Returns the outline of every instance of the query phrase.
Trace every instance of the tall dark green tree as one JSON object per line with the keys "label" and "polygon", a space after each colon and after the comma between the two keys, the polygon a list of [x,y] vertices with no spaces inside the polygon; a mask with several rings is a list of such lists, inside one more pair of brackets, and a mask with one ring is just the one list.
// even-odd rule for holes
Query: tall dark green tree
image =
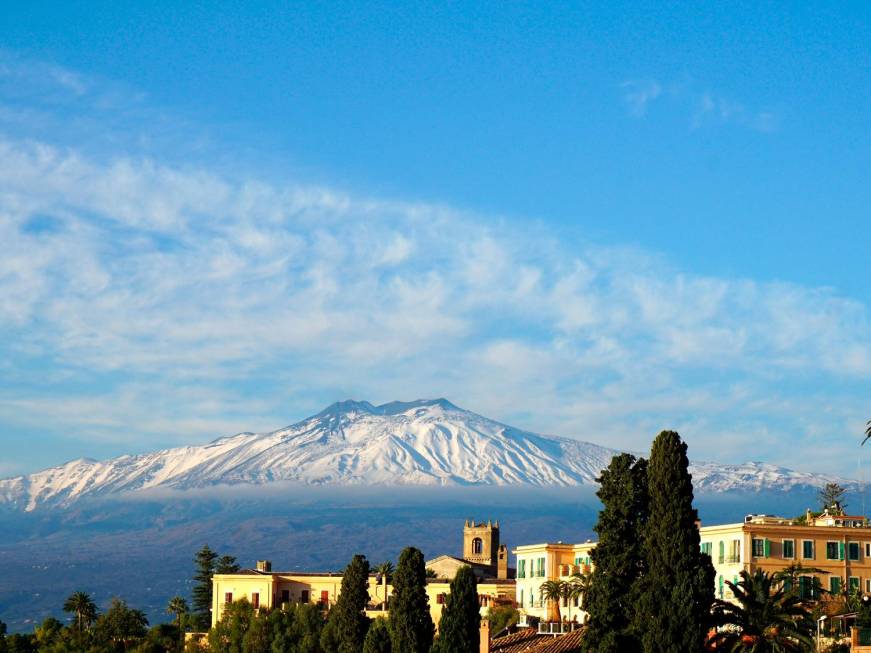
{"label": "tall dark green tree", "polygon": [[387,620],[380,617],[373,620],[370,625],[363,646],[363,653],[391,653],[391,641],[389,627]]}
{"label": "tall dark green tree", "polygon": [[365,556],[357,554],[353,557],[343,574],[340,593],[337,601],[330,611],[329,618],[330,625],[334,630],[336,653],[360,653],[369,627],[369,620],[365,613],[366,606],[370,598],[368,592],[370,566]]}
{"label": "tall dark green tree", "polygon": [[408,547],[402,551],[393,579],[393,592],[390,603],[389,620],[393,653],[428,653],[433,642],[434,626],[430,613],[429,602],[426,590],[426,572],[423,553],[414,547]]}
{"label": "tall dark green tree", "polygon": [[634,628],[632,618],[639,591],[638,582],[644,570],[643,548],[638,534],[643,532],[647,522],[648,506],[647,460],[627,454],[615,455],[597,480],[600,486],[597,495],[603,505],[594,529],[598,535],[598,543],[591,553],[593,568],[583,605],[589,617],[585,641],[585,650],[594,653],[633,653],[641,650],[641,640]]}
{"label": "tall dark green tree", "polygon": [[240,567],[235,556],[223,555],[216,560],[214,568],[214,573],[219,574],[231,574],[239,571]]}
{"label": "tall dark green tree", "polygon": [[433,650],[439,653],[461,653],[478,651],[480,644],[480,609],[476,576],[470,567],[464,566],[458,570],[450,585],[450,591],[439,624],[439,637]]}
{"label": "tall dark green tree", "polygon": [[192,591],[192,601],[193,617],[197,630],[203,631],[208,629],[211,623],[212,593],[212,577],[215,571],[218,555],[206,544],[196,554],[194,559],[196,570],[194,577],[194,585]]}
{"label": "tall dark green tree", "polygon": [[847,490],[837,483],[827,483],[818,493],[818,498],[823,510],[832,508],[837,505],[843,510],[847,505],[844,499]]}
{"label": "tall dark green tree", "polygon": [[714,568],[708,555],[701,553],[696,511],[693,507],[693,486],[688,469],[687,446],[675,431],[663,431],[654,439],[648,465],[648,518],[643,533],[642,552],[647,567],[639,583],[640,591],[634,623],[640,633],[644,653],[695,653],[702,650],[711,619],[710,612],[714,597]]}

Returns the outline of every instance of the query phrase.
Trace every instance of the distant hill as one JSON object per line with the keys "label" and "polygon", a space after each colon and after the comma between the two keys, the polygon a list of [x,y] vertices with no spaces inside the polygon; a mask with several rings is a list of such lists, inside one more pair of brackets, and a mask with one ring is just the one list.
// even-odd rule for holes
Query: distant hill
{"label": "distant hill", "polygon": [[[324,486],[509,486],[564,487],[590,485],[618,451],[587,442],[533,433],[514,428],[458,407],[444,399],[374,405],[365,401],[344,401],[333,404],[321,412],[288,427],[267,433],[242,433],[199,446],[189,446],[104,461],[80,459],[33,474],[0,481],[0,505],[17,510],[34,511],[44,507],[68,508],[84,498],[107,498],[165,490],[183,491],[224,486],[266,486],[287,482]],[[820,486],[827,482],[849,483],[835,477],[798,472],[771,464],[752,462],[739,465],[694,462],[691,469],[696,490],[706,492],[787,491]]]}

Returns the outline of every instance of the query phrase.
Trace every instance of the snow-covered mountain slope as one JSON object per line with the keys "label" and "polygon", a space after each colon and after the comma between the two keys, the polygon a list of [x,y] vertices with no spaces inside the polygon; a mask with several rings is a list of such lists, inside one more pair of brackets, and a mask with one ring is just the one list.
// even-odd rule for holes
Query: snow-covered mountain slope
{"label": "snow-covered mountain slope", "polygon": [[[590,443],[526,432],[466,411],[443,399],[373,405],[367,402],[348,401],[336,403],[314,416],[272,433],[242,433],[201,446],[190,446],[103,461],[83,459],[25,476],[0,481],[0,503],[31,511],[43,505],[67,506],[80,499],[165,488],[180,490],[225,485],[264,485],[282,480],[315,485],[497,485],[570,486],[591,484],[617,451]],[[818,486],[834,478],[797,472],[768,464],[723,465],[704,463],[691,466],[697,490],[786,490],[803,486]]]}

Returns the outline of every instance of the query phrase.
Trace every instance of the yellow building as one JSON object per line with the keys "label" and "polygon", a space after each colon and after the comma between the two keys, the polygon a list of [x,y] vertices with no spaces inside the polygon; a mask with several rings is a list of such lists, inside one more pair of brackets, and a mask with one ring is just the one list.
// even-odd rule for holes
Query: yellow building
{"label": "yellow building", "polygon": [[[256,608],[267,610],[296,603],[313,603],[322,605],[326,609],[333,605],[341,592],[342,573],[273,572],[267,561],[259,561],[256,569],[248,569],[230,574],[217,574],[213,576],[212,627],[222,618],[225,607],[233,602],[244,598]],[[478,590],[482,616],[486,614],[490,607],[514,603],[514,579],[493,579],[479,580]],[[450,591],[450,581],[446,579],[428,579],[426,588],[433,620],[437,626],[447,596]],[[392,586],[379,581],[379,577],[373,574],[369,580],[369,590],[370,602],[367,608],[367,614],[372,617],[388,615],[384,605],[385,594],[389,597],[392,592]]]}
{"label": "yellow building", "polygon": [[736,582],[742,569],[752,573],[759,568],[770,573],[785,569],[794,564],[817,568],[827,573],[801,574],[799,591],[808,598],[813,592],[813,576],[817,578],[822,588],[837,593],[846,588],[858,589],[871,594],[871,530],[865,517],[843,515],[828,510],[816,517],[808,513],[803,521],[765,515],[748,515],[742,523],[702,527],[700,533],[702,550],[710,554],[716,570],[715,587],[716,597],[727,599],[733,597],[726,581]]}
{"label": "yellow building", "polygon": [[[551,620],[555,618],[553,606],[541,598],[540,588],[544,582],[551,580],[566,581],[575,573],[588,573],[591,568],[590,551],[595,547],[595,543],[590,541],[581,544],[547,543],[520,546],[512,551],[516,556],[516,584],[515,597],[516,605],[523,615],[544,620]],[[570,621],[575,620],[582,623],[586,614],[580,609],[578,600],[564,600],[560,604],[560,617]],[[550,607],[551,615],[547,614]]]}
{"label": "yellow building", "polygon": [[[490,607],[514,604],[515,589],[514,570],[508,567],[508,548],[499,542],[499,523],[467,521],[464,525],[463,558],[442,555],[424,564],[439,577],[427,580],[427,591],[433,621],[438,625],[451,580],[461,566],[470,566],[478,578],[478,591],[482,615],[486,615]],[[316,603],[328,608],[335,603],[341,591],[342,573],[273,572],[270,561],[258,561],[256,567],[229,574],[217,574],[213,576],[212,627],[220,620],[227,605],[244,598],[257,609],[271,609],[295,603]],[[369,605],[366,613],[371,616],[386,615],[392,587],[373,573],[369,579]]]}
{"label": "yellow building", "polygon": [[[808,512],[803,519],[791,519],[765,515],[750,514],[740,523],[700,527],[700,545],[702,550],[710,555],[715,569],[715,596],[728,600],[734,597],[726,581],[737,582],[742,569],[751,574],[758,569],[773,573],[797,564],[807,568],[818,568],[820,572],[799,574],[799,592],[808,599],[814,595],[815,580],[823,589],[836,593],[846,589],[858,589],[871,595],[871,528],[866,517],[844,515],[836,510],[827,510],[817,517]],[[590,553],[596,543],[570,544],[559,542],[520,546],[515,549],[517,569],[516,603],[522,614],[544,620],[553,619],[552,608],[541,597],[540,587],[547,580],[565,580],[577,571],[585,572],[591,569]],[[561,618],[584,620],[585,613],[573,602],[569,605],[562,600]]]}

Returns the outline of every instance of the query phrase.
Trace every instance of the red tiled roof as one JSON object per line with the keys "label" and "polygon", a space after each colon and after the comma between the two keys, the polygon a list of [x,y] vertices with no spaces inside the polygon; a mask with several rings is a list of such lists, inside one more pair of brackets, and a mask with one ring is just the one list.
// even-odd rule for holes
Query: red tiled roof
{"label": "red tiled roof", "polygon": [[576,653],[581,651],[580,644],[584,629],[579,629],[565,635],[556,636],[540,634],[534,629],[524,629],[509,635],[492,640],[491,645],[491,653]]}
{"label": "red tiled roof", "polygon": [[568,634],[556,636],[540,634],[534,629],[525,629],[509,635],[495,639],[491,643],[491,653],[577,653],[581,651],[580,644],[583,633],[582,629],[576,630]]}

